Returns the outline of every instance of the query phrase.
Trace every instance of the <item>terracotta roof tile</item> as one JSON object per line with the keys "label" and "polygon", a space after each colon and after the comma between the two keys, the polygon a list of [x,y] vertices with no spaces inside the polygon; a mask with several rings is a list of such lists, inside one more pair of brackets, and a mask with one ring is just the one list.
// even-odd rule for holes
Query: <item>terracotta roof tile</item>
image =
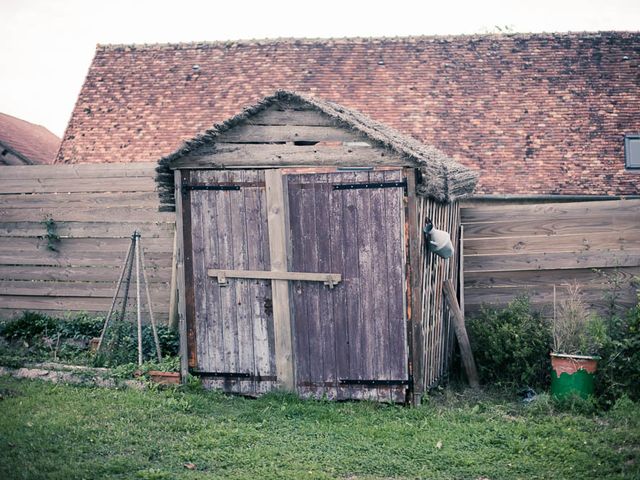
{"label": "terracotta roof tile", "polygon": [[[6,114],[0,113],[0,150],[7,150],[16,155],[26,164],[47,164],[54,163],[58,149],[60,145],[60,139],[54,134],[44,127],[20,119]],[[0,157],[0,164],[4,163]]]}
{"label": "terracotta roof tile", "polygon": [[155,161],[177,149],[182,143],[280,89],[295,90],[353,108],[446,153],[462,163],[482,170],[477,192],[515,194],[637,194],[640,177],[624,170],[623,134],[640,132],[640,33],[628,32],[401,38],[383,39],[280,40],[148,45],[99,45],[56,159],[62,163],[135,161]]}

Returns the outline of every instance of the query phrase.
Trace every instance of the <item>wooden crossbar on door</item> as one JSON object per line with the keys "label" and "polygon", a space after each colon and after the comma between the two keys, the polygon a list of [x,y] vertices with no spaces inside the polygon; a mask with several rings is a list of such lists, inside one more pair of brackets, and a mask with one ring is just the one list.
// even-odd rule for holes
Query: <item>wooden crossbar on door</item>
{"label": "wooden crossbar on door", "polygon": [[227,284],[226,278],[246,278],[257,279],[280,280],[305,281],[313,281],[322,282],[332,289],[343,280],[341,274],[335,273],[292,272],[286,271],[262,271],[240,270],[208,269],[207,273],[209,277],[213,277],[218,279],[218,283],[222,286]]}

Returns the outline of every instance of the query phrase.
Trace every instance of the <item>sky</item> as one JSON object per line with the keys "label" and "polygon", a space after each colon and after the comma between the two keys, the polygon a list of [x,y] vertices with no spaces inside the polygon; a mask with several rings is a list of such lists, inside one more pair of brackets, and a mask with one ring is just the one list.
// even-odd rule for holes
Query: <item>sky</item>
{"label": "sky", "polygon": [[388,1],[366,0],[319,0],[314,2],[301,0],[243,0],[222,2],[209,0],[0,0],[0,17],[2,24],[0,43],[0,111],[46,127],[58,136],[62,136],[94,54],[96,44],[156,43],[297,37],[307,38],[471,34],[505,31],[512,32],[553,32],[619,30],[640,31],[640,0],[509,0]]}

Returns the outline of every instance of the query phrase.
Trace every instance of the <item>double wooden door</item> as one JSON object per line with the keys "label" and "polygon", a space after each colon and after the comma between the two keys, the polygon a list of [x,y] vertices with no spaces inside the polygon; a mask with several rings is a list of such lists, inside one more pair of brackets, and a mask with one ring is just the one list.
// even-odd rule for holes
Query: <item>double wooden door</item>
{"label": "double wooden door", "polygon": [[[405,309],[403,183],[402,170],[360,171],[313,173],[284,170],[282,175],[287,203],[288,272],[339,275],[339,283],[293,279],[289,281],[289,302],[296,390],[303,396],[325,396],[336,399],[363,398],[402,402],[408,385],[408,358]],[[202,170],[185,175],[183,189],[187,189],[191,232],[191,272],[186,271],[193,291],[190,333],[191,366],[210,384],[229,391],[252,395],[263,393],[277,387],[276,354],[272,288],[268,273],[257,279],[259,272],[271,272],[269,224],[264,170],[215,171]]]}

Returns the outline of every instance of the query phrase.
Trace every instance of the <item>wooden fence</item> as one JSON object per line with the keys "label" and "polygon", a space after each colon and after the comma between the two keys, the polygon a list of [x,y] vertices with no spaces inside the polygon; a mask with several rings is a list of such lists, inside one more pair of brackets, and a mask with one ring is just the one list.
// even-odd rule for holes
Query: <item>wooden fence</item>
{"label": "wooden fence", "polygon": [[553,290],[556,285],[556,298],[560,300],[566,292],[567,283],[577,281],[583,286],[583,299],[596,309],[607,309],[612,293],[620,306],[630,306],[637,300],[632,278],[640,274],[640,200],[621,200],[571,203],[558,203],[466,202],[460,210],[464,232],[464,262],[465,304],[467,312],[477,311],[481,303],[503,305],[522,292],[529,295],[533,304],[549,314],[553,311]]}
{"label": "wooden fence", "polygon": [[[174,223],[174,213],[158,213],[153,163],[121,164],[6,166],[0,167],[0,317],[7,317],[27,309],[59,314],[69,312],[106,312],[134,229],[141,231],[149,273],[154,310],[164,320],[168,314]],[[504,304],[520,293],[528,293],[535,305],[548,310],[552,309],[554,284],[560,298],[566,283],[575,280],[583,284],[585,300],[599,308],[605,308],[612,289],[612,280],[617,278],[618,290],[614,292],[620,305],[631,305],[636,299],[631,279],[640,273],[640,200],[564,203],[465,202],[460,210],[464,232],[464,301],[467,312],[477,311],[481,304]],[[51,218],[60,241],[55,243],[56,252],[47,249],[45,218]]]}
{"label": "wooden fence", "polygon": [[[5,166],[0,168],[0,317],[10,317],[24,310],[38,310],[53,314],[84,311],[106,313],[134,230],[140,231],[147,264],[153,308],[161,320],[167,320],[169,300],[174,228],[174,214],[157,212],[158,202],[153,178],[155,163],[121,164],[73,165]],[[60,241],[50,241],[47,237],[46,219],[50,219],[50,233],[60,236]]]}

